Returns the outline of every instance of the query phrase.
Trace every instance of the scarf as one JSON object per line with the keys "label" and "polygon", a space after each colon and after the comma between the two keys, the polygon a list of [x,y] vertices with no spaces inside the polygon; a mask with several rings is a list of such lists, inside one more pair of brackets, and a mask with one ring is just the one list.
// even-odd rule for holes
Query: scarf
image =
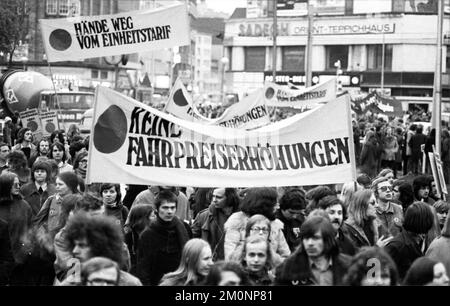
{"label": "scarf", "polygon": [[[176,216],[169,222],[162,220],[158,214],[156,219],[151,225],[155,230],[161,233],[167,233],[169,237],[175,234],[179,244],[180,250],[182,250],[186,242],[190,239],[186,228],[182,222]],[[167,251],[170,252],[173,246],[168,245]]]}

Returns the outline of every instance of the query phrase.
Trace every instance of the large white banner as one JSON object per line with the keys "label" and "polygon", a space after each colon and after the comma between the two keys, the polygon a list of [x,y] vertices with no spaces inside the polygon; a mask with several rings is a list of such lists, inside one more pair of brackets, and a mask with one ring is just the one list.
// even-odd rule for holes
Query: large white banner
{"label": "large white banner", "polygon": [[355,179],[354,153],[350,115],[350,102],[347,94],[305,114],[300,114],[297,121],[289,117],[289,125],[284,122],[277,124],[279,128],[249,131],[212,126],[186,121],[159,111],[110,89],[98,86],[96,93],[92,135],[90,139],[89,160],[87,178],[87,183],[100,182],[150,185],[214,187],[241,187],[286,186],[343,183]]}
{"label": "large white banner", "polygon": [[202,123],[208,125],[218,125],[226,127],[246,129],[249,130],[264,126],[270,123],[270,116],[267,108],[263,89],[259,89],[244,98],[240,101],[228,107],[220,117],[213,119],[207,118],[201,115],[195,106],[189,93],[183,84],[180,78],[177,79],[172,88],[164,111],[186,121]]}
{"label": "large white banner", "polygon": [[52,19],[39,19],[48,62],[68,61],[81,60],[88,58],[136,53],[148,50],[162,49],[177,46],[188,45],[190,35],[189,22],[186,5],[180,3],[173,5],[159,8],[149,11],[136,11],[110,15],[86,16]]}
{"label": "large white banner", "polygon": [[336,78],[332,78],[325,82],[303,89],[296,90],[270,82],[265,82],[264,89],[265,94],[264,95],[269,106],[282,107],[289,107],[301,109],[317,107],[319,103],[326,103],[331,100],[336,98]]}

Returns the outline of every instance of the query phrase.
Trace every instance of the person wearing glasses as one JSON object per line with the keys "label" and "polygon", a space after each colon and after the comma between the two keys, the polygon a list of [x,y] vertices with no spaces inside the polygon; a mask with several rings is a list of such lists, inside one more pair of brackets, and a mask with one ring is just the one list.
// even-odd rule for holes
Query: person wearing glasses
{"label": "person wearing glasses", "polygon": [[109,258],[101,257],[93,257],[81,265],[81,277],[83,286],[118,286],[120,278],[120,269],[117,263]]}
{"label": "person wearing glasses", "polygon": [[401,231],[403,220],[403,209],[400,205],[393,203],[393,189],[392,184],[389,178],[385,177],[379,177],[372,182],[372,190],[374,195],[376,199],[376,204],[375,204],[377,220],[379,224],[379,236],[391,237],[395,236]]}
{"label": "person wearing glasses", "polygon": [[290,250],[292,253],[300,243],[300,228],[303,223],[305,219],[306,199],[305,201],[304,192],[298,189],[290,189],[284,193],[279,202],[280,206],[276,213],[276,218],[283,222],[284,226],[282,230],[285,237]]}

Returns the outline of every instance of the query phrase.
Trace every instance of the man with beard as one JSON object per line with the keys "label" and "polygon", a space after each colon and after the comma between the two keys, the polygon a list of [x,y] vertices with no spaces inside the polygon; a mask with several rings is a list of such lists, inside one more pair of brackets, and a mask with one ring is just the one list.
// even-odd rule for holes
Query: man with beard
{"label": "man with beard", "polygon": [[401,206],[393,202],[393,188],[391,183],[388,178],[384,177],[379,177],[373,181],[372,186],[372,190],[376,200],[375,206],[376,210],[376,215],[379,226],[378,228],[379,236],[382,237],[393,237],[397,235],[402,229],[403,217],[403,210]]}
{"label": "man with beard", "polygon": [[213,260],[224,260],[224,238],[225,236],[224,225],[232,213],[236,212],[239,207],[239,197],[235,188],[218,188],[213,191],[211,203],[209,207],[201,211],[196,217],[192,226],[193,238],[201,238],[209,243],[213,252]]}
{"label": "man with beard", "polygon": [[12,151],[19,150],[21,150],[25,155],[28,161],[32,155],[34,155],[36,151],[36,146],[32,143],[33,139],[33,135],[31,130],[27,127],[23,128],[18,132],[18,136],[17,143],[12,149]]}
{"label": "man with beard", "polygon": [[426,175],[422,175],[417,177],[416,177],[413,182],[413,186],[415,201],[419,201],[424,202],[430,205],[433,205],[435,201],[430,197],[430,180]]}
{"label": "man with beard", "polygon": [[348,236],[348,234],[344,225],[344,221],[346,218],[346,209],[341,200],[340,200],[335,196],[327,196],[319,201],[319,208],[323,209],[327,213],[331,223],[333,227],[337,232],[336,239],[341,253],[346,254],[352,256],[356,254],[356,249],[351,240]]}
{"label": "man with beard", "polygon": [[302,242],[299,248],[280,265],[276,269],[275,285],[292,285],[296,286],[313,285],[323,285],[327,286],[334,285],[340,285],[345,274],[349,263],[350,257],[340,253],[336,238],[336,232],[330,221],[324,217],[316,216],[308,219],[303,223],[300,234]]}
{"label": "man with beard", "polygon": [[48,158],[48,156],[50,148],[50,144],[48,139],[46,138],[42,138],[39,142],[37,146],[37,151],[32,155],[28,161],[28,164],[30,168],[32,167],[35,161],[41,158]]}

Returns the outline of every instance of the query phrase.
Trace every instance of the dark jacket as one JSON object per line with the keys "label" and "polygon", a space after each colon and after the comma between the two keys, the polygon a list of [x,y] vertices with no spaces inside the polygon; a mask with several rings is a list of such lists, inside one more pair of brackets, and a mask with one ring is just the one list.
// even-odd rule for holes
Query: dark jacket
{"label": "dark jacket", "polygon": [[9,280],[10,274],[14,264],[14,261],[11,249],[11,244],[9,235],[8,230],[8,225],[6,221],[0,219],[0,286],[4,286],[9,284]]}
{"label": "dark jacket", "polygon": [[416,157],[421,156],[421,145],[426,143],[426,136],[423,134],[416,134],[411,137],[411,138],[408,145],[410,146],[413,158],[414,156]]}
{"label": "dark jacket", "polygon": [[350,238],[347,230],[345,226],[342,226],[338,231],[337,243],[338,243],[340,253],[352,256],[356,254],[356,247],[353,242]]}
{"label": "dark jacket", "polygon": [[388,243],[384,248],[396,264],[399,274],[400,279],[403,279],[405,277],[406,273],[414,261],[416,259],[424,255],[421,250],[419,244],[414,240],[415,238],[414,234],[403,230]]}
{"label": "dark jacket", "polygon": [[304,217],[300,218],[302,220],[296,219],[287,220],[283,215],[280,209],[276,211],[276,218],[283,222],[284,226],[282,230],[283,233],[286,239],[288,245],[291,252],[294,252],[298,245],[300,244],[301,240],[299,234],[300,236],[300,228],[304,221]]}
{"label": "dark jacket", "polygon": [[357,225],[355,221],[352,216],[349,216],[345,222],[343,226],[345,231],[352,242],[358,251],[361,247],[374,245],[369,240],[373,240],[374,244],[376,243],[379,237],[378,230],[379,226],[377,221],[378,220],[374,219],[371,225],[371,229],[373,233],[373,238],[369,239],[361,226]]}
{"label": "dark jacket", "polygon": [[[299,248],[281,264],[276,268],[275,285],[292,285],[296,286],[315,285],[316,281],[310,267],[307,254],[300,248]],[[333,285],[342,285],[342,280],[347,271],[350,261],[350,257],[346,255],[340,254],[332,259],[333,263],[331,267],[333,275]]]}
{"label": "dark jacket", "polygon": [[105,215],[108,216],[114,217],[117,221],[118,223],[121,227],[123,229],[125,222],[127,219],[129,211],[127,207],[125,206],[120,202],[118,204],[114,206],[108,205],[104,205],[105,207]]}
{"label": "dark jacket", "polygon": [[149,228],[142,233],[139,240],[137,259],[137,275],[144,285],[157,285],[164,274],[175,271],[179,265],[184,244],[188,241],[189,237],[188,232],[183,222],[176,217],[170,222],[165,222],[158,218],[150,224]]}
{"label": "dark jacket", "polygon": [[27,240],[28,232],[31,226],[32,211],[30,205],[25,201],[20,198],[16,198],[12,200],[5,200],[0,202],[0,219],[2,219],[8,223],[8,230],[11,242],[11,249],[13,253],[14,259],[17,263],[23,261],[25,256],[26,251],[24,245]]}
{"label": "dark jacket", "polygon": [[28,202],[32,209],[33,217],[37,214],[48,197],[56,193],[56,189],[54,185],[49,183],[47,184],[47,188],[42,194],[39,194],[38,190],[35,183],[32,181],[21,187],[20,191],[26,201]]}
{"label": "dark jacket", "polygon": [[360,159],[360,167],[361,173],[365,173],[366,174],[370,177],[372,178],[376,176],[378,162],[380,158],[381,152],[380,147],[379,145],[375,145],[371,143],[368,143],[363,145],[361,152]]}
{"label": "dark jacket", "polygon": [[200,238],[206,241],[210,244],[213,254],[213,260],[224,260],[224,244],[225,236],[224,225],[227,220],[229,216],[225,215],[222,209],[218,208],[212,204],[206,209],[200,212],[196,217],[192,226],[192,234],[194,238]]}

